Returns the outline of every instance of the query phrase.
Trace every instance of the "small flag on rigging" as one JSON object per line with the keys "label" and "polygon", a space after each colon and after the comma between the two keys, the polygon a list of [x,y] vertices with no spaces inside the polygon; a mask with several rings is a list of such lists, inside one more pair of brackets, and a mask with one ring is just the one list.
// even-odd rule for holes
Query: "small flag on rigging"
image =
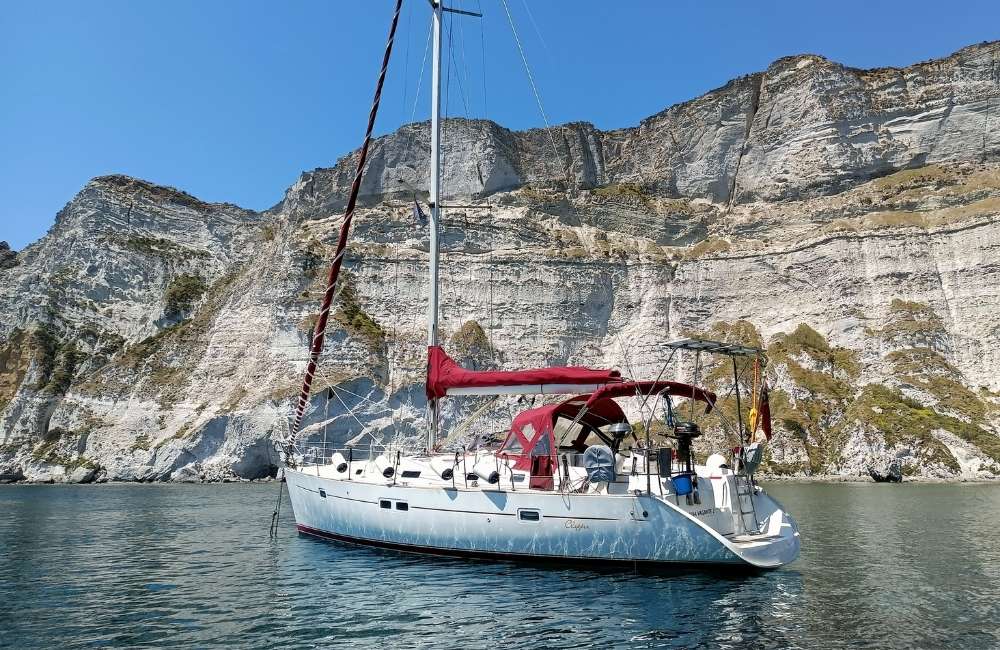
{"label": "small flag on rigging", "polygon": [[427,224],[427,218],[415,197],[414,196],[413,205],[413,216],[415,220],[422,224]]}

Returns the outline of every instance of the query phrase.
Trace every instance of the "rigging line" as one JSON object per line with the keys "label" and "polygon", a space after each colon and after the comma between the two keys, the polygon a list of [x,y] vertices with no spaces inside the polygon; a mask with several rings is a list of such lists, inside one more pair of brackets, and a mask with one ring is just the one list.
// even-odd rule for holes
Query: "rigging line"
{"label": "rigging line", "polygon": [[361,433],[366,434],[377,444],[382,444],[361,421],[339,395],[339,389],[331,386],[330,387],[333,391],[334,396],[338,399],[345,410],[358,424],[362,429]]}
{"label": "rigging line", "polygon": [[410,54],[411,36],[412,32],[411,28],[413,15],[413,9],[409,8],[407,14],[406,39],[406,45],[404,59],[404,70],[402,78],[403,82],[402,84],[403,96],[400,108],[401,114],[400,121],[405,120],[407,103],[408,83],[408,69]]}
{"label": "rigging line", "polygon": [[519,52],[531,87],[544,123],[546,132],[551,146],[557,158],[562,158],[556,146],[551,131],[552,129],[544,109],[539,91],[527,60],[527,58],[520,39],[518,36],[514,22],[506,0],[501,0]]}
{"label": "rigging line", "polygon": [[428,53],[430,46],[433,27],[433,17],[428,26],[427,36],[425,42],[425,47],[422,59],[421,66],[410,116],[410,122],[412,123],[414,119],[420,96],[422,85],[422,81],[426,67]]}
{"label": "rigging line", "polygon": [[551,60],[552,56],[551,51],[548,46],[535,19],[527,1],[528,0],[522,0],[522,3],[538,38],[549,57]]}
{"label": "rigging line", "polygon": [[[347,411],[358,423],[362,428],[364,434],[366,427],[354,414],[339,395],[338,392],[343,392],[359,399],[385,411],[393,412],[387,405],[373,401],[371,398],[353,392],[342,387],[335,386],[328,376],[324,372],[320,371],[320,375],[323,379],[326,385],[326,389],[332,391]],[[395,420],[390,417],[394,437],[398,437],[398,433]]]}
{"label": "rigging line", "polygon": [[492,250],[489,255],[489,261],[488,298],[488,338],[490,349],[490,354],[491,360],[496,367],[497,364],[497,357],[493,334],[493,330],[496,326],[494,318],[494,275]]}
{"label": "rigging line", "polygon": [[[486,227],[488,234],[488,261],[489,267],[488,290],[488,325],[487,332],[490,351],[490,358],[494,365],[498,365],[497,354],[493,331],[496,325],[494,311],[494,258],[495,236],[496,230],[491,223],[487,223]],[[483,23],[485,19],[481,18],[479,22],[480,42],[481,40],[483,97],[483,116],[487,121],[489,117],[487,98],[486,66],[486,38]],[[477,0],[477,12],[482,14],[481,0]],[[488,213],[486,219],[492,219],[494,214]],[[491,203],[487,197],[486,202],[488,208]],[[463,59],[465,54],[465,46],[463,41]],[[466,61],[467,71],[469,67]]]}
{"label": "rigging line", "polygon": [[[441,147],[441,170],[447,169],[448,161],[448,149],[445,145],[449,125],[448,118],[450,111],[450,85],[452,74],[452,65],[454,60],[452,47],[455,17],[448,15],[448,47],[449,55],[446,64],[444,99],[444,111],[440,125],[441,129],[440,143]],[[447,227],[445,217],[445,211],[442,205],[447,192],[446,174],[441,174],[439,180],[440,184],[438,214],[438,226],[441,235],[447,236]],[[448,285],[454,286],[451,280],[452,266],[449,262],[450,253],[445,246],[441,246],[439,252],[441,260],[440,266],[445,270],[445,277]],[[451,302],[446,299],[439,302],[439,317],[442,324],[447,321],[447,307]],[[442,284],[440,294],[446,296],[447,292]]]}
{"label": "rigging line", "polygon": [[[987,96],[984,120],[983,143],[982,158],[982,162],[986,162],[988,151],[988,141],[989,129],[988,127],[990,119],[991,97]],[[996,56],[994,52],[991,68],[991,77],[996,76]]]}
{"label": "rigging line", "polygon": [[[470,117],[470,112],[468,106],[472,106],[471,95],[471,80],[470,67],[468,63],[466,43],[464,27],[464,21],[459,21],[459,39],[462,63],[462,67],[465,77],[464,87],[470,90],[466,112],[466,117]],[[458,5],[461,6],[461,1]]]}
{"label": "rigging line", "polygon": [[328,387],[333,388],[334,390],[342,392],[357,398],[362,401],[368,403],[377,408],[382,409],[382,411],[392,411],[392,409],[384,403],[377,402],[366,396],[354,392],[340,386],[334,386],[327,380]]}
{"label": "rigging line", "polygon": [[[395,309],[399,311],[399,266],[400,262],[399,255],[399,246],[394,246],[395,259],[393,264],[394,268],[394,275],[393,304]],[[387,351],[388,375],[389,387],[393,386],[393,372],[396,368],[396,364],[393,363],[392,356],[387,346]],[[392,346],[398,346],[397,327],[398,319],[392,318]],[[395,410],[393,413],[395,419]]]}
{"label": "rigging line", "polygon": [[[428,53],[431,42],[431,38],[433,29],[433,15],[428,25],[427,36],[425,40],[425,45],[413,102],[408,123],[413,124],[419,100],[426,66]],[[413,144],[413,135],[415,128],[408,129],[406,143],[403,150],[402,160],[406,160]],[[405,111],[405,105],[403,110]]]}
{"label": "rigging line", "polygon": [[[479,22],[482,57],[482,72],[483,96],[483,104],[484,118],[489,120],[489,114],[487,98],[487,81],[486,34],[483,25],[485,18],[481,18]],[[477,5],[478,13],[482,14],[481,1],[477,0]]]}
{"label": "rigging line", "polygon": [[[655,384],[659,382],[671,361],[677,351],[676,347],[671,352],[656,378],[653,383]],[[652,387],[650,393],[644,397],[643,401],[640,405],[641,410],[645,408],[645,405],[649,398],[652,394]]]}
{"label": "rigging line", "polygon": [[[456,79],[462,101],[466,119],[468,119],[470,114],[469,103],[462,80],[461,70],[456,71]],[[449,55],[450,59],[449,66],[449,70],[452,63],[457,68],[459,67],[456,59],[455,58],[454,49],[452,41],[452,31],[450,28],[449,33]]]}
{"label": "rigging line", "polygon": [[623,345],[620,333],[617,333],[615,336],[623,356],[624,361],[628,372],[632,380],[638,379],[631,364],[628,352]]}
{"label": "rigging line", "polygon": [[401,8],[402,0],[396,0],[395,7],[370,112],[364,141],[358,157],[357,166],[337,245],[337,253],[328,273],[327,290],[324,296],[319,316],[301,391],[296,409],[294,431],[299,429],[308,402],[313,380],[323,348],[326,327],[334,292],[346,249],[349,232],[360,189],[385,79],[391,54]]}

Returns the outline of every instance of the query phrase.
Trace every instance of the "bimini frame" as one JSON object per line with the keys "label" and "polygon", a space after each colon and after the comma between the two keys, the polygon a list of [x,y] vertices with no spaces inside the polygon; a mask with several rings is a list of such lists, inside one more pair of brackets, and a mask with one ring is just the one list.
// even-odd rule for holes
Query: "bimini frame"
{"label": "bimini frame", "polygon": [[700,354],[704,352],[730,357],[732,363],[737,415],[737,426],[740,444],[747,445],[746,432],[743,419],[738,365],[737,358],[741,357],[759,359],[762,374],[767,364],[767,357],[763,349],[755,347],[726,343],[712,340],[696,338],[683,338],[666,343],[667,347],[676,350],[694,351],[696,355],[695,368],[695,383],[697,383],[697,375],[701,366]]}

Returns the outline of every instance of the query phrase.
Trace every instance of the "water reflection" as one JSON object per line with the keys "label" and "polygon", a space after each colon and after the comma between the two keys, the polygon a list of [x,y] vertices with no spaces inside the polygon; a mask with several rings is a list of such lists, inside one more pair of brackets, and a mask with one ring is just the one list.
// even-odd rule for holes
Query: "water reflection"
{"label": "water reflection", "polygon": [[267,531],[276,485],[161,486],[13,486],[0,492],[0,647],[184,645],[202,647],[231,646],[251,648],[326,647],[331,645],[421,647],[497,645],[503,647],[829,647],[992,646],[998,644],[1000,546],[990,530],[1000,518],[1000,486],[866,486],[778,485],[772,490],[799,519],[804,541],[802,559],[789,568],[761,574],[731,576],[693,571],[653,575],[424,558],[325,542],[297,535],[286,503],[279,540],[269,540]]}

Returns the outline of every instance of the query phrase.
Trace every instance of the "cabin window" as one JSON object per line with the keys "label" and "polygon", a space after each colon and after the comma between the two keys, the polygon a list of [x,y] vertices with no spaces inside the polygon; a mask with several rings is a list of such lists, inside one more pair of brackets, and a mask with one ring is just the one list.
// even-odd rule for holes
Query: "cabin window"
{"label": "cabin window", "polygon": [[397,501],[396,504],[396,510],[401,511],[408,511],[408,504],[407,502]]}
{"label": "cabin window", "polygon": [[356,475],[361,475],[363,471],[363,468],[358,468],[355,472]]}
{"label": "cabin window", "polygon": [[502,450],[512,455],[518,455],[523,453],[523,447],[517,435],[511,432]]}
{"label": "cabin window", "polygon": [[525,480],[526,476],[525,474],[515,473],[516,474],[512,474],[512,481],[516,483],[518,482],[522,482]]}
{"label": "cabin window", "polygon": [[389,500],[384,499],[379,501],[380,508],[385,509],[391,509],[392,505],[390,500]]}
{"label": "cabin window", "polygon": [[580,435],[583,430],[583,425],[579,423],[574,423],[573,420],[562,417],[560,417],[555,421],[553,432],[555,438],[560,446],[565,446],[571,444]]}
{"label": "cabin window", "polygon": [[401,474],[402,478],[417,478],[421,475],[421,471],[417,470],[403,470]]}
{"label": "cabin window", "polygon": [[546,456],[550,455],[551,451],[549,436],[543,433],[536,442],[531,452],[531,456]]}
{"label": "cabin window", "polygon": [[536,522],[540,520],[540,514],[538,510],[519,509],[518,512],[518,516],[521,521]]}
{"label": "cabin window", "polygon": [[322,488],[321,487],[318,491],[320,497],[322,498],[326,498],[327,495],[326,494],[325,490]]}

